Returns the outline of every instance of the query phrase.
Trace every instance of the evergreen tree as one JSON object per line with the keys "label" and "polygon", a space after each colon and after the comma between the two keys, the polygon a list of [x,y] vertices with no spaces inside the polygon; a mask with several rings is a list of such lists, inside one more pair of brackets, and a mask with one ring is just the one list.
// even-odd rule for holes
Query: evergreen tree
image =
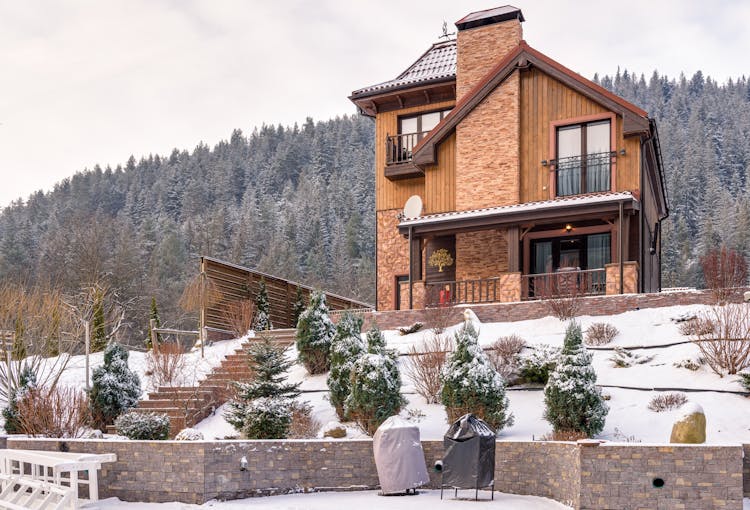
{"label": "evergreen tree", "polygon": [[581,328],[577,323],[571,322],[567,328],[563,348],[560,359],[545,388],[545,419],[552,424],[554,432],[567,432],[571,431],[583,433],[590,437],[594,436],[603,430],[608,409],[600,390],[596,385],[596,375],[591,363],[592,357],[583,344]]}
{"label": "evergreen tree", "polygon": [[104,312],[104,297],[103,293],[100,289],[96,289],[94,296],[94,300],[91,327],[91,343],[90,347],[92,352],[98,352],[104,350],[107,345],[107,337]]}
{"label": "evergreen tree", "polygon": [[272,324],[270,318],[270,309],[267,291],[265,283],[263,279],[261,279],[258,292],[255,299],[255,314],[254,327],[255,331],[263,331],[272,329]]}
{"label": "evergreen tree", "polygon": [[351,369],[351,386],[350,393],[345,402],[345,413],[355,419],[368,434],[372,435],[383,422],[391,416],[398,414],[406,402],[401,393],[401,379],[397,363],[395,352],[385,349],[385,339],[375,325],[367,333],[368,347],[367,353],[363,354],[356,360]]}
{"label": "evergreen tree", "polygon": [[336,326],[336,331],[330,348],[331,368],[327,380],[330,401],[340,419],[346,420],[347,418],[344,407],[345,402],[350,393],[350,379],[352,367],[360,355],[365,352],[365,346],[361,338],[361,331],[363,320],[361,316],[346,312],[340,319]]}
{"label": "evergreen tree", "polygon": [[330,366],[330,346],[335,332],[335,328],[328,315],[329,311],[327,306],[325,292],[315,291],[311,293],[309,305],[301,315],[297,324],[296,344],[299,360],[312,375],[326,372]]}
{"label": "evergreen tree", "polygon": [[293,323],[296,325],[302,313],[306,308],[302,291],[299,285],[296,289],[295,301],[294,301],[292,309],[293,315]]}
{"label": "evergreen tree", "polygon": [[[155,297],[152,297],[150,310],[149,317],[149,333],[146,342],[147,348],[153,348],[152,341],[153,336],[151,326],[151,320],[153,320],[155,325],[157,329],[161,327],[161,323],[157,306]],[[156,341],[160,346],[163,342],[161,333],[156,332]]]}
{"label": "evergreen tree", "polygon": [[7,434],[15,434],[22,433],[20,421],[20,417],[18,412],[17,405],[18,399],[23,397],[24,394],[28,389],[36,387],[37,381],[36,373],[32,370],[30,366],[24,366],[19,375],[18,387],[12,391],[9,400],[9,405],[3,409],[2,414],[4,421],[4,429]]}
{"label": "evergreen tree", "polygon": [[254,342],[248,350],[250,357],[250,366],[255,376],[252,382],[236,384],[237,393],[235,398],[228,403],[229,409],[225,415],[226,420],[248,439],[281,439],[286,437],[291,423],[294,400],[300,393],[298,389],[300,383],[287,383],[285,372],[295,363],[285,358],[285,349],[272,344],[270,338],[264,336],[260,341]]}
{"label": "evergreen tree", "polygon": [[450,354],[443,369],[441,378],[443,383],[441,394],[441,400],[446,409],[449,422],[453,422],[465,414],[470,413],[485,421],[498,432],[507,426],[512,426],[514,418],[509,409],[509,400],[506,394],[504,379],[493,367],[491,362],[478,343],[478,332],[470,322],[466,321],[455,335],[455,351]]}
{"label": "evergreen tree", "polygon": [[138,375],[129,369],[128,364],[129,353],[124,347],[116,343],[112,343],[105,348],[104,355],[104,364],[93,370],[92,379],[92,387],[89,394],[89,398],[93,417],[93,426],[105,431],[106,426],[114,423],[115,418],[124,412],[136,406],[141,395],[141,387]]}

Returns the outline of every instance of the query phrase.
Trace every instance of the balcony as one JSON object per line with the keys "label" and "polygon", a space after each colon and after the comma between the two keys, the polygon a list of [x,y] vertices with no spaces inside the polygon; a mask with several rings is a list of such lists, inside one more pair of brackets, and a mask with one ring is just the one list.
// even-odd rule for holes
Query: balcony
{"label": "balcony", "polygon": [[424,176],[423,170],[415,166],[412,162],[413,149],[428,132],[419,132],[387,136],[386,141],[385,176],[391,180],[396,180]]}
{"label": "balcony", "polygon": [[561,158],[553,162],[555,166],[557,196],[559,197],[606,191],[611,191],[611,169],[617,153],[613,151],[586,155]]}

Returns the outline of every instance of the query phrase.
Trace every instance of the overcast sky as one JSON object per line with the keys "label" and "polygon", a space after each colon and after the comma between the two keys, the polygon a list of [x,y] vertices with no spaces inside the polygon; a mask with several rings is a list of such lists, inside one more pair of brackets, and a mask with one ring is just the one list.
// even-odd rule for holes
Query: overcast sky
{"label": "overcast sky", "polygon": [[[319,121],[355,111],[347,96],[356,88],[393,78],[440,36],[443,19],[454,29],[453,22],[469,12],[502,5],[503,0],[379,0],[368,2],[353,0],[120,0],[71,1],[0,0],[0,207],[40,189],[49,190],[58,181],[88,167],[123,164],[130,155],[169,154],[172,148],[192,149],[200,140],[212,145],[239,128],[248,133],[263,123],[301,124],[308,115]],[[655,69],[670,76],[691,75],[698,69],[720,81],[749,73],[750,33],[750,1],[634,0],[611,2],[600,0],[514,0],[525,16],[524,37],[531,45],[587,77],[614,73],[618,66],[649,76]]]}

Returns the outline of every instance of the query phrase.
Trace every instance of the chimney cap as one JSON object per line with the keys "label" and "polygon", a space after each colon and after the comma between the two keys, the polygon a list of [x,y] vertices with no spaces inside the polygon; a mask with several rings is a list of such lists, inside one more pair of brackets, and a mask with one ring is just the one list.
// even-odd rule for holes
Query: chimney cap
{"label": "chimney cap", "polygon": [[525,21],[522,13],[520,9],[510,5],[498,7],[471,13],[466,16],[455,23],[458,30],[463,30],[497,23],[510,20],[517,19],[521,22]]}

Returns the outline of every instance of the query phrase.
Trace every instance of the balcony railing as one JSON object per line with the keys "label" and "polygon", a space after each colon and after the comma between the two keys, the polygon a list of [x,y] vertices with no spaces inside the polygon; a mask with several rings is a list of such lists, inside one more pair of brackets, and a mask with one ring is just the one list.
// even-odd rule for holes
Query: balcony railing
{"label": "balcony railing", "polygon": [[539,299],[596,295],[606,294],[606,271],[603,267],[598,269],[580,270],[575,269],[563,270],[552,273],[546,273],[522,275],[522,293],[523,299]]}
{"label": "balcony railing", "polygon": [[557,196],[565,196],[604,191],[609,191],[611,187],[611,165],[616,156],[616,152],[612,151],[557,159],[555,163]]}
{"label": "balcony railing", "polygon": [[427,133],[421,132],[419,133],[410,133],[387,136],[386,143],[386,164],[391,165],[411,162],[413,149],[418,143]]}
{"label": "balcony railing", "polygon": [[502,296],[502,284],[500,278],[494,278],[428,283],[425,284],[426,295],[425,300],[426,306],[454,305],[459,304],[472,304],[498,302]]}

